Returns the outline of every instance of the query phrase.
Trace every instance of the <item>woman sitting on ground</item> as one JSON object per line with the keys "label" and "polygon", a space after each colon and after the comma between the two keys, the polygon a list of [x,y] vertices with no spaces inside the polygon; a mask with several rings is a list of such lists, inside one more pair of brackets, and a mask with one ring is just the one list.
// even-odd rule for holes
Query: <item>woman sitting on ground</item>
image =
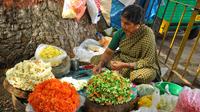
{"label": "woman sitting on ground", "polygon": [[[123,10],[121,17],[121,23],[122,29],[118,30],[113,37],[108,47],[104,53],[100,56],[94,56],[91,60],[92,63],[96,65],[93,69],[94,74],[101,72],[102,68],[105,67],[110,68],[108,69],[116,70],[125,77],[128,78],[135,83],[149,83],[156,79],[155,78],[160,76],[160,71],[157,58],[156,49],[155,36],[152,30],[147,26],[142,23],[144,19],[144,12],[142,8],[140,6],[136,5],[130,5]],[[116,50],[119,46],[119,50],[117,52]]]}

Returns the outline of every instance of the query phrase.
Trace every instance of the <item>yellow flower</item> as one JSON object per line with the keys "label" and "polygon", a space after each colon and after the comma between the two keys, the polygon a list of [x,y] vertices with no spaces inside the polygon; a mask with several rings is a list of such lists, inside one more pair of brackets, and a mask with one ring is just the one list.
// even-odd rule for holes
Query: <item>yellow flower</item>
{"label": "yellow flower", "polygon": [[63,52],[55,47],[48,45],[47,47],[43,49],[40,53],[40,57],[43,59],[48,59],[53,58],[62,54],[63,54]]}
{"label": "yellow flower", "polygon": [[139,107],[150,107],[152,104],[152,95],[146,95],[148,96],[143,96],[143,97],[139,99],[138,104]]}

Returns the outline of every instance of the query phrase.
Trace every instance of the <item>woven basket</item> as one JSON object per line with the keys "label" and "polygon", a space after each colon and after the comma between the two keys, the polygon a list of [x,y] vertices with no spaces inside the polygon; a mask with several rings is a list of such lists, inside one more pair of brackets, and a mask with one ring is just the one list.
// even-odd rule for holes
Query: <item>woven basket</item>
{"label": "woven basket", "polygon": [[29,93],[31,93],[31,91],[24,91],[20,89],[14,87],[6,80],[4,80],[3,85],[6,90],[13,95],[19,98],[26,99],[28,98]]}
{"label": "woven basket", "polygon": [[12,95],[12,100],[14,108],[15,111],[18,112],[25,112],[26,105],[27,101],[26,99],[22,99],[15,97],[17,96]]}
{"label": "woven basket", "polygon": [[90,100],[86,98],[86,101],[84,106],[84,110],[87,112],[131,112],[129,111],[133,110],[135,104],[138,100],[138,98],[134,98],[136,99],[130,101],[130,102],[122,104],[116,105],[102,105],[89,101]]}

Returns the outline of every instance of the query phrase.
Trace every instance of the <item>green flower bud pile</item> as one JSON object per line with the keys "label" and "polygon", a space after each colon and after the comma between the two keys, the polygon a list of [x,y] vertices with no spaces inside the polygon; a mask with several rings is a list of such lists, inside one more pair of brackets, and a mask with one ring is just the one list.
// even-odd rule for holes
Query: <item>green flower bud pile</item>
{"label": "green flower bud pile", "polygon": [[88,99],[93,102],[97,103],[101,105],[113,105],[122,104],[130,101],[131,99],[131,88],[130,84],[131,84],[130,80],[123,77],[119,74],[117,72],[113,72],[108,70],[100,74],[94,75],[88,82],[88,84],[86,90],[86,94]]}

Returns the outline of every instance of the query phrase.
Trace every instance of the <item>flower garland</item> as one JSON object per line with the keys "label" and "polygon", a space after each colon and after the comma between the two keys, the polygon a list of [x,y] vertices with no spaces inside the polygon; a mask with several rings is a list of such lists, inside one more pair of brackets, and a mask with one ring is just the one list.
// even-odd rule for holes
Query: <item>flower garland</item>
{"label": "flower garland", "polygon": [[75,112],[79,106],[80,102],[80,100],[79,96],[74,87],[70,84],[66,82],[63,82],[63,83],[57,79],[49,79],[51,80],[47,80],[37,85],[34,90],[29,96],[28,100],[29,104],[31,104],[33,108],[36,112]]}

